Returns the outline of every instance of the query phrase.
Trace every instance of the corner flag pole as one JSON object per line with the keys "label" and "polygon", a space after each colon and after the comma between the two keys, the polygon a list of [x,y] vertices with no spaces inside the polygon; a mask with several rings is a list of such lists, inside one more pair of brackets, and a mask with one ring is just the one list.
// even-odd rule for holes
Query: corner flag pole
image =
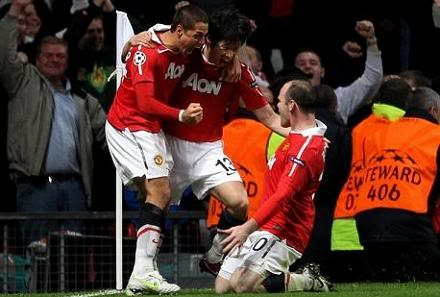
{"label": "corner flag pole", "polygon": [[[116,170],[116,290],[123,290],[122,265],[122,250],[123,252],[122,239],[122,185],[121,178]],[[135,34],[126,13],[121,11],[116,11],[117,16],[116,29],[116,77],[117,75],[116,83],[118,88],[125,70],[125,66],[121,60],[121,55],[124,43]]]}

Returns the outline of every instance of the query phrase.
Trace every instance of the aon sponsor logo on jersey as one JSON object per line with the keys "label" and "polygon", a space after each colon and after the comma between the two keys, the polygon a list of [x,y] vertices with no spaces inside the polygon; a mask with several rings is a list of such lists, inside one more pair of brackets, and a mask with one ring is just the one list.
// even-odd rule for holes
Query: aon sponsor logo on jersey
{"label": "aon sponsor logo on jersey", "polygon": [[169,64],[167,71],[165,75],[165,79],[175,79],[180,78],[184,71],[185,67],[184,65],[177,65],[173,62]]}
{"label": "aon sponsor logo on jersey", "polygon": [[203,93],[218,95],[219,92],[221,88],[222,82],[216,81],[210,81],[206,79],[202,78],[200,80],[197,73],[192,73],[187,79],[183,81],[182,86],[185,87],[189,87],[198,92]]}

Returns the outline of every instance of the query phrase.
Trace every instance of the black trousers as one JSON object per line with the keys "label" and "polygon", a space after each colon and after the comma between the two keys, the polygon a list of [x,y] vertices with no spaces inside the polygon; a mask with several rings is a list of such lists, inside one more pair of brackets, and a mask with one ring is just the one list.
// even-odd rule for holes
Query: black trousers
{"label": "black trousers", "polygon": [[435,243],[427,242],[380,242],[364,244],[366,261],[366,275],[368,280],[382,282],[391,282],[398,281],[402,282],[415,281],[440,281],[440,249]]}

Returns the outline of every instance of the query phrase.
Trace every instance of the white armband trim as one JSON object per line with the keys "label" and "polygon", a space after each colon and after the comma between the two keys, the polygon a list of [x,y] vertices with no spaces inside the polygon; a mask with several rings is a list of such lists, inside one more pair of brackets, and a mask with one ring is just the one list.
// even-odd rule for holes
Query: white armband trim
{"label": "white armband trim", "polygon": [[180,110],[179,114],[178,119],[179,122],[183,122],[183,118],[184,110],[182,110],[184,109]]}

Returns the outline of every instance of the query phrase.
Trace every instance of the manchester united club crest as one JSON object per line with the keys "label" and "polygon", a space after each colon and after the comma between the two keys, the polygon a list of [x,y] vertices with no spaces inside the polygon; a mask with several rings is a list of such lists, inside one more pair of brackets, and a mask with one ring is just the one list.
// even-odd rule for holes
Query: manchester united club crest
{"label": "manchester united club crest", "polygon": [[161,166],[163,163],[163,157],[161,155],[157,155],[154,157],[154,161],[156,165]]}

